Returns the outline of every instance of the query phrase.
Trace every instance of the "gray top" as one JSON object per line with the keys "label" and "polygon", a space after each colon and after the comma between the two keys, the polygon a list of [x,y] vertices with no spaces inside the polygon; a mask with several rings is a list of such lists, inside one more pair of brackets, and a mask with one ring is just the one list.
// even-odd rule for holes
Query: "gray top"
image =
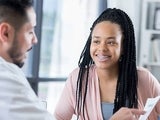
{"label": "gray top", "polygon": [[110,120],[108,119],[112,116],[114,105],[114,103],[101,102],[101,106],[102,112],[103,120]]}

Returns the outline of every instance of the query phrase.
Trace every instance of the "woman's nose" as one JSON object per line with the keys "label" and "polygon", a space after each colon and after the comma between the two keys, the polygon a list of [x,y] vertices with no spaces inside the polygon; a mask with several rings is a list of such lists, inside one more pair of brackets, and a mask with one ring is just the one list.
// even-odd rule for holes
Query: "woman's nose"
{"label": "woman's nose", "polygon": [[104,50],[102,51],[107,50],[108,50],[107,44],[104,42],[102,42],[99,47],[99,50]]}

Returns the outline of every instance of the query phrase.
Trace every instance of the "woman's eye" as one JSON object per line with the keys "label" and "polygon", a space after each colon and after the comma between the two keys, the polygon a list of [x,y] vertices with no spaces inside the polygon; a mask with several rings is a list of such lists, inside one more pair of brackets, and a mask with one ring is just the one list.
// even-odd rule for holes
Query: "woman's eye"
{"label": "woman's eye", "polygon": [[93,40],[93,43],[99,43],[99,41],[97,40]]}
{"label": "woman's eye", "polygon": [[110,41],[106,44],[113,45],[116,43],[114,41]]}
{"label": "woman's eye", "polygon": [[113,42],[109,42],[109,44],[115,44]]}

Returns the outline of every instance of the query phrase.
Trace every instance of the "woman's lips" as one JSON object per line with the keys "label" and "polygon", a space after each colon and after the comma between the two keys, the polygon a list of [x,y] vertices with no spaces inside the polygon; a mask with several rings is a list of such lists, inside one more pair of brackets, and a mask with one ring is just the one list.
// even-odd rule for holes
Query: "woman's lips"
{"label": "woman's lips", "polygon": [[107,55],[96,55],[99,61],[105,61],[109,60],[111,56]]}

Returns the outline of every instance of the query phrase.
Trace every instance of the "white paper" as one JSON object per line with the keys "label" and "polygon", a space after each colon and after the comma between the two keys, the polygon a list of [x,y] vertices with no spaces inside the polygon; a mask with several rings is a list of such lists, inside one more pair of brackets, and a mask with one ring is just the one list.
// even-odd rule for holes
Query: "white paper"
{"label": "white paper", "polygon": [[160,99],[160,96],[158,96],[154,98],[148,98],[146,104],[144,108],[144,112],[145,111],[147,112],[145,114],[140,116],[139,120],[146,120],[153,109],[157,103]]}

